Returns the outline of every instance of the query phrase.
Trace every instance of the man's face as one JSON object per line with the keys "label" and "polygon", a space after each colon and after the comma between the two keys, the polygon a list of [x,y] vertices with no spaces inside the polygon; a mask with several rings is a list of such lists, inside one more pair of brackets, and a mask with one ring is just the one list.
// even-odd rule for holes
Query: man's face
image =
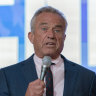
{"label": "man's face", "polygon": [[62,50],[64,45],[64,41],[66,36],[64,31],[65,29],[65,25],[63,19],[57,14],[42,12],[44,13],[42,13],[38,16],[37,16],[35,24],[35,32],[33,33],[31,32],[30,34],[32,38],[31,42],[33,43],[35,52],[37,56],[40,56],[38,57],[43,58],[45,56],[51,56],[52,59],[56,59],[60,54]]}

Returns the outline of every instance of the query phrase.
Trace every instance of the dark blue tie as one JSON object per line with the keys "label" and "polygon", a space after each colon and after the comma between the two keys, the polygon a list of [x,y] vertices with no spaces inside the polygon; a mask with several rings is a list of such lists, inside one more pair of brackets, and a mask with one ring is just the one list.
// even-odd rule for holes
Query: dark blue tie
{"label": "dark blue tie", "polygon": [[[53,77],[52,72],[49,66],[47,73],[46,74],[46,96],[54,96],[53,93],[54,93],[53,90]],[[51,66],[53,65],[52,63]]]}

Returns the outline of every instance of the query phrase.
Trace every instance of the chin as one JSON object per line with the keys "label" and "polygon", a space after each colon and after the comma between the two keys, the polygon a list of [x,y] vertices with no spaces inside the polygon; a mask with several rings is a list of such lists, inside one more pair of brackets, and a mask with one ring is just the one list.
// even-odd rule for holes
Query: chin
{"label": "chin", "polygon": [[43,56],[50,56],[52,58],[57,57],[58,53],[58,50],[54,49],[49,49],[41,51],[43,52]]}
{"label": "chin", "polygon": [[49,51],[45,50],[44,54],[46,54],[51,55],[56,53],[56,52],[52,50],[47,50]]}
{"label": "chin", "polygon": [[54,58],[55,55],[56,57],[56,53],[52,53],[48,52],[49,53],[45,53],[44,56],[51,56],[49,57]]}

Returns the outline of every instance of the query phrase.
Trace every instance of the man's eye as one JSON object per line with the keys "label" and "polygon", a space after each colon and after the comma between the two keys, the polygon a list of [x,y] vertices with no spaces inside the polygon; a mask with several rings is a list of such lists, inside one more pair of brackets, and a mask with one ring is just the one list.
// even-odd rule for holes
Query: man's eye
{"label": "man's eye", "polygon": [[62,31],[60,30],[54,30],[54,32],[58,32],[57,33]]}
{"label": "man's eye", "polygon": [[46,28],[40,28],[44,31],[46,31],[48,29]]}

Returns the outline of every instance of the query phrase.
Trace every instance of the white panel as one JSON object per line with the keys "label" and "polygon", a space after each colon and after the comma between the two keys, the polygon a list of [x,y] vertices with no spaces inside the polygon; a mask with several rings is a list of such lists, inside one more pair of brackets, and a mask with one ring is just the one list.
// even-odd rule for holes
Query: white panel
{"label": "white panel", "polygon": [[14,0],[0,0],[0,6],[9,5],[13,5],[14,4]]}
{"label": "white panel", "polygon": [[[48,1],[48,5],[50,5],[62,11],[62,13],[63,11],[66,17],[68,22],[67,37],[65,43],[65,47],[62,53],[63,54],[71,60],[76,62],[79,63],[80,63],[80,40],[81,42],[80,37],[80,0],[73,0],[75,1],[71,0],[33,0],[35,1],[31,0],[26,0],[26,35],[27,37],[27,32],[31,30],[28,29],[30,29],[30,25],[29,24],[31,17],[34,13],[36,10],[37,9],[41,7],[42,5],[43,7],[45,3],[46,5]],[[27,38],[26,43],[26,50],[27,48],[26,54],[27,52],[26,57],[28,57],[30,53],[31,54],[32,54],[34,50],[29,42]],[[75,4],[75,8],[74,6]]]}
{"label": "white panel", "polygon": [[3,37],[5,38],[1,37],[0,40],[0,68],[8,66],[16,63],[18,59],[18,38],[16,37]]}
{"label": "white panel", "polygon": [[88,52],[89,52],[88,58],[89,62],[89,66],[96,66],[96,0],[88,0],[88,40],[89,44],[88,42],[88,50],[89,48]]}

